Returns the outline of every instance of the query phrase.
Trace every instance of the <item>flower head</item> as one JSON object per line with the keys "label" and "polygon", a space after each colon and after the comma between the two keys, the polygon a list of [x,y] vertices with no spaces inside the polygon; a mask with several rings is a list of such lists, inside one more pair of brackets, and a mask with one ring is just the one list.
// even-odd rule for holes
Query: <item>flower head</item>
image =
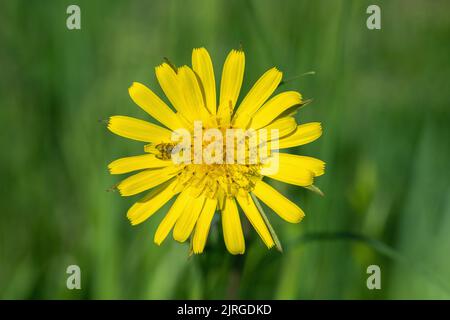
{"label": "flower head", "polygon": [[266,71],[236,107],[244,75],[245,57],[243,50],[232,50],[227,57],[223,69],[218,102],[216,96],[216,84],[211,60],[206,48],[193,49],[192,58],[192,68],[188,66],[176,67],[166,61],[155,69],[157,80],[174,109],[172,109],[148,88],[142,84],[134,82],[129,89],[129,93],[134,102],[159,122],[162,126],[126,116],[111,116],[107,126],[113,133],[131,139],[145,142],[144,150],[145,154],[118,159],[108,165],[111,174],[119,174],[140,171],[119,183],[117,188],[122,196],[130,196],[152,189],[149,193],[128,210],[127,216],[133,225],[143,222],[174,197],[175,201],[161,222],[154,236],[154,243],[161,244],[173,228],[173,238],[181,243],[191,238],[193,253],[203,252],[213,217],[217,211],[221,218],[225,245],[231,254],[244,254],[245,246],[238,205],[268,248],[275,246],[274,235],[257,199],[261,200],[282,218],[291,223],[299,223],[304,215],[302,210],[263,180],[264,176],[290,184],[312,188],[314,178],[324,173],[324,162],[315,158],[279,152],[277,150],[303,145],[318,139],[322,132],[320,123],[315,122],[298,125],[294,116],[299,107],[305,104],[300,93],[293,91],[282,92],[270,98],[282,81],[282,73],[275,68]]}

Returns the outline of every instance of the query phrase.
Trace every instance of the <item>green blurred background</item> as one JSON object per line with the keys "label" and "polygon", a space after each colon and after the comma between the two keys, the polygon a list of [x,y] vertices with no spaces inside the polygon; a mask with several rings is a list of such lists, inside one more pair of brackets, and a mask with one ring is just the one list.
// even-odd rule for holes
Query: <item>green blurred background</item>
{"label": "green blurred background", "polygon": [[[0,115],[1,119],[0,194],[0,297],[5,299],[28,298],[70,299],[241,298],[282,299],[450,299],[450,114],[449,110],[450,34],[450,1],[286,1],[264,0],[242,1],[182,0],[160,1],[77,1],[3,1],[0,6]],[[300,122],[322,121],[325,135],[311,145],[300,147],[298,153],[319,157],[327,162],[327,173],[315,182],[327,194],[324,198],[301,188],[275,185],[303,208],[307,216],[299,225],[290,225],[271,212],[267,212],[283,244],[285,252],[267,251],[253,230],[246,227],[247,254],[238,258],[227,254],[216,220],[204,255],[187,258],[188,247],[168,238],[161,248],[153,244],[153,234],[167,206],[145,223],[133,228],[126,219],[126,209],[139,197],[125,198],[106,190],[120,180],[118,176],[110,176],[105,166],[115,158],[141,153],[142,145],[110,134],[101,120],[117,114],[148,118],[128,97],[127,88],[134,81],[143,82],[162,95],[154,75],[154,68],[165,56],[178,65],[190,63],[191,49],[200,46],[207,47],[214,61],[217,80],[228,51],[242,44],[246,54],[245,92],[268,67],[278,66],[288,78],[313,70],[317,75],[301,77],[279,89],[295,89],[315,101],[297,115]],[[366,29],[366,7],[373,3],[381,6],[382,30]],[[81,266],[82,290],[66,289],[66,267],[72,264]],[[66,7],[72,3],[81,6],[81,30],[66,29]],[[373,264],[381,266],[382,290],[368,290],[366,268]]]}

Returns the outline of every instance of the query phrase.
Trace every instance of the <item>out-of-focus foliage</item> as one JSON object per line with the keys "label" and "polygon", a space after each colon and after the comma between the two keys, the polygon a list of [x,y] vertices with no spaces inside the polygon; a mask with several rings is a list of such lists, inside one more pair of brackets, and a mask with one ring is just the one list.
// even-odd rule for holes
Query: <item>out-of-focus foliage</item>
{"label": "out-of-focus foliage", "polygon": [[[446,1],[375,1],[381,6],[382,30],[366,29],[366,7],[374,1],[276,1],[272,0],[232,1],[191,0],[149,1],[80,1],[82,30],[69,31],[66,27],[68,1],[3,1],[0,7],[0,177],[0,298],[138,298],[194,298],[335,299],[450,298],[450,138],[449,85],[450,63],[450,3]],[[321,121],[324,128],[323,138],[298,150],[302,154],[317,156],[327,162],[327,173],[316,181],[325,198],[300,188],[274,184],[304,209],[307,217],[299,225],[289,225],[265,208],[285,248],[283,255],[275,250],[267,251],[253,230],[246,225],[247,252],[243,257],[233,257],[224,250],[219,219],[215,220],[204,256],[187,257],[188,247],[168,239],[160,248],[153,244],[153,234],[167,207],[140,226],[132,227],[125,218],[126,209],[138,198],[121,198],[118,193],[105,191],[120,179],[109,175],[106,166],[114,158],[141,153],[143,146],[110,134],[101,120],[115,114],[149,117],[132,102],[126,90],[133,81],[141,81],[163,96],[154,76],[154,68],[165,56],[178,65],[189,64],[192,47],[206,46],[213,57],[217,80],[227,52],[242,45],[247,55],[244,91],[268,68],[277,65],[288,79],[313,69],[317,75],[300,77],[279,89],[295,89],[315,101],[298,114],[300,122]],[[66,290],[66,268],[73,263],[82,267],[82,290]],[[383,289],[370,291],[366,286],[366,267],[372,264],[381,266]]]}

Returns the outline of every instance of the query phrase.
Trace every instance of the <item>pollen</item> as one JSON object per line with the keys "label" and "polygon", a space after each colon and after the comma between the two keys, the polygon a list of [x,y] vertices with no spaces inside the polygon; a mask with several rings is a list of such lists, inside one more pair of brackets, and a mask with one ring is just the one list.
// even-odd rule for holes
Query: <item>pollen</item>
{"label": "pollen", "polygon": [[[230,149],[224,145],[219,147],[221,156],[216,162],[206,164],[204,151],[211,147],[212,142],[203,142],[199,151],[203,161],[199,164],[194,164],[195,160],[195,150],[187,164],[179,164],[182,168],[177,175],[178,182],[177,187],[181,190],[191,188],[193,197],[204,193],[206,197],[211,198],[219,197],[218,195],[229,197],[234,197],[240,194],[244,195],[252,191],[258,181],[262,179],[261,171],[262,163],[249,164],[249,145],[248,138],[237,141],[236,146],[231,149],[231,156],[233,162],[237,161],[236,155],[240,146],[245,145],[245,155],[243,159],[244,164],[234,163],[227,163],[230,158],[229,153]],[[156,158],[163,160],[172,160],[172,155],[176,147],[176,143],[160,143],[151,148],[146,148],[149,152],[154,154]],[[189,151],[195,149],[194,142],[188,146]],[[186,148],[179,151],[181,157]],[[213,149],[211,156],[216,156],[216,153]],[[222,133],[226,132],[222,129]]]}

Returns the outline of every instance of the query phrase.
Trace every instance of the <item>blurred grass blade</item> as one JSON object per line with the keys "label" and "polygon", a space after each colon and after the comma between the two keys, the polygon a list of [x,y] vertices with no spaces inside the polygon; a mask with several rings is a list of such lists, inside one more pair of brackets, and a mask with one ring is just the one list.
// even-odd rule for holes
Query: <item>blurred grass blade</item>
{"label": "blurred grass blade", "polygon": [[270,223],[269,219],[267,217],[259,201],[253,193],[250,193],[250,194],[265,222],[274,241],[276,249],[281,252],[283,252],[283,249],[281,244],[275,231]]}
{"label": "blurred grass blade", "polygon": [[310,75],[314,75],[317,73],[314,71],[310,71],[296,76],[294,76],[285,80],[283,80],[279,83],[278,87],[282,86],[282,85],[296,80],[299,79],[304,76]]}

